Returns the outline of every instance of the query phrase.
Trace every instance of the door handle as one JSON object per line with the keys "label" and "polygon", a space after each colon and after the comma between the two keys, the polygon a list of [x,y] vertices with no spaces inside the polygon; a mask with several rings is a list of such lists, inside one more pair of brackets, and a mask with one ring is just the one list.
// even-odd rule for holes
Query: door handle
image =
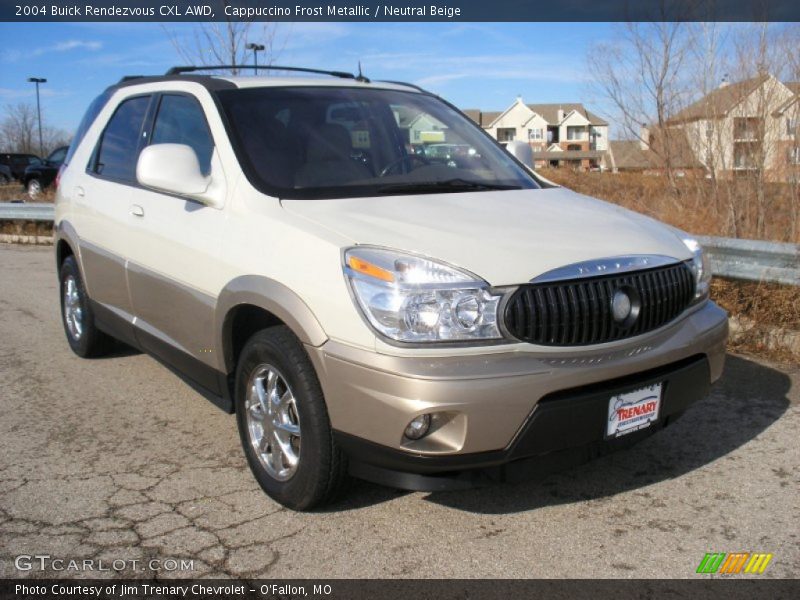
{"label": "door handle", "polygon": [[135,204],[130,206],[130,213],[131,215],[139,217],[143,217],[145,213],[143,207]]}
{"label": "door handle", "polygon": [[85,194],[85,189],[80,186],[76,186],[74,190],[75,196],[79,198],[84,198]]}

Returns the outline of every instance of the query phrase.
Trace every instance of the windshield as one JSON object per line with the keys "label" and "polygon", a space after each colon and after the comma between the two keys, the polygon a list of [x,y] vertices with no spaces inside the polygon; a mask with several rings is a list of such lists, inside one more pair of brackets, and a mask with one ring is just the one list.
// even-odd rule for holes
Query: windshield
{"label": "windshield", "polygon": [[505,189],[538,188],[533,178],[474,124],[442,101],[427,94],[376,89],[312,87],[276,88],[268,87],[218,91],[221,104],[231,126],[233,142],[247,176],[260,191],[283,198],[331,198],[390,194],[435,193]]}

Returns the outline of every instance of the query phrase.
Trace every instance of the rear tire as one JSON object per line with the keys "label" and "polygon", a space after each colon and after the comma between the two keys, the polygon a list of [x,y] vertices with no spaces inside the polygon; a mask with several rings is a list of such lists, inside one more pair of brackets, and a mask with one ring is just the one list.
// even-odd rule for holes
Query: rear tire
{"label": "rear tire", "polygon": [[107,353],[113,345],[114,340],[96,327],[94,317],[86,290],[74,256],[68,256],[63,262],[59,273],[62,322],[68,342],[74,353],[83,358],[96,357]]}
{"label": "rear tire", "polygon": [[346,459],[334,440],[323,394],[313,366],[301,343],[286,326],[276,326],[258,332],[249,339],[242,351],[237,366],[235,386],[236,417],[244,452],[252,472],[263,490],[274,500],[287,507],[299,511],[308,510],[334,501],[348,479]]}

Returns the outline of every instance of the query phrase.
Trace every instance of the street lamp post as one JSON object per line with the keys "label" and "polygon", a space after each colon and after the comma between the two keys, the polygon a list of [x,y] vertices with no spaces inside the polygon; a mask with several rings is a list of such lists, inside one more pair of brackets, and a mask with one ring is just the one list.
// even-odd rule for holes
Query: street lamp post
{"label": "street lamp post", "polygon": [[264,44],[248,43],[245,48],[253,51],[254,63],[254,71],[256,76],[258,74],[257,65],[258,67],[257,58],[257,52],[266,50]]}
{"label": "street lamp post", "polygon": [[31,77],[26,81],[35,83],[36,89],[37,112],[39,143],[39,150],[40,156],[44,157],[43,147],[42,124],[40,102],[39,85],[47,82],[47,79]]}

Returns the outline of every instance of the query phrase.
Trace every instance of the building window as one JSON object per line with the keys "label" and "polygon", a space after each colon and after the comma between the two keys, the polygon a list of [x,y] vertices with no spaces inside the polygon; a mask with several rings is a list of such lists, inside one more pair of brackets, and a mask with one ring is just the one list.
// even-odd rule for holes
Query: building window
{"label": "building window", "polygon": [[787,118],[786,121],[786,132],[787,136],[793,136],[797,135],[798,129],[800,127],[800,123],[797,119]]}
{"label": "building window", "polygon": [[800,146],[796,146],[788,149],[787,154],[787,159],[789,164],[794,165],[800,165]]}
{"label": "building window", "polygon": [[529,140],[538,141],[543,140],[543,130],[540,128],[535,128],[533,129],[529,129],[528,132],[529,136]]}
{"label": "building window", "polygon": [[567,140],[581,140],[585,139],[585,127],[581,126],[567,126]]}
{"label": "building window", "polygon": [[516,132],[516,128],[497,128],[497,140],[500,142],[509,142],[515,139]]}
{"label": "building window", "polygon": [[761,139],[761,131],[763,127],[763,120],[759,118],[743,117],[734,119],[734,140],[745,141],[757,141]]}
{"label": "building window", "polygon": [[569,151],[579,151],[581,150],[581,146],[578,144],[568,144],[567,149]]}

